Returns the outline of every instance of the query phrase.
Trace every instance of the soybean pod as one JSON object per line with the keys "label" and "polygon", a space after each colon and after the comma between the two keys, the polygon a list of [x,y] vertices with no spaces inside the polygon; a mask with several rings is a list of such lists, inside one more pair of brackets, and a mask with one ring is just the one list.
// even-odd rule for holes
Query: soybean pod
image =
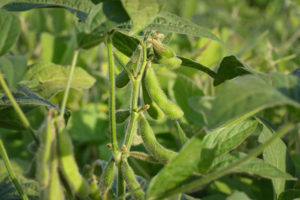
{"label": "soybean pod", "polygon": [[168,58],[163,57],[159,59],[158,58],[158,62],[167,67],[171,69],[175,69],[179,67],[181,65],[182,61],[180,58],[176,57]]}
{"label": "soybean pod", "polygon": [[137,200],[144,200],[145,198],[145,194],[140,185],[136,179],[134,172],[127,162],[127,158],[126,158],[122,156],[121,164],[121,168],[122,176],[124,179],[129,190],[129,191],[134,198],[132,199]]}
{"label": "soybean pod", "polygon": [[130,115],[130,111],[128,110],[117,110],[116,115],[116,122],[119,124],[123,123]]}
{"label": "soybean pod", "polygon": [[111,187],[114,180],[114,177],[116,169],[115,161],[114,161],[112,157],[105,167],[100,179],[99,187],[100,193],[103,197],[107,195],[108,192]]}
{"label": "soybean pod", "polygon": [[148,42],[152,44],[155,55],[159,58],[165,57],[167,58],[171,58],[176,56],[176,54],[173,49],[164,44],[159,41],[155,40],[151,40]]}
{"label": "soybean pod", "polygon": [[134,51],[131,57],[131,58],[124,68],[125,67],[129,70],[127,71],[124,69],[117,75],[116,80],[116,87],[121,88],[125,87],[128,83],[130,79],[129,80],[128,71],[131,72],[129,73],[136,72],[139,68],[139,66],[141,62],[142,53],[142,49],[140,45],[138,45],[137,49]]}
{"label": "soybean pod", "polygon": [[72,190],[77,195],[82,198],[86,197],[89,193],[89,186],[87,182],[82,176],[79,171],[79,169],[75,160],[73,150],[73,145],[71,139],[69,135],[64,128],[64,125],[60,124],[59,126],[58,124],[59,129],[58,134],[58,147],[59,159],[60,169],[65,179]]}
{"label": "soybean pod", "polygon": [[151,117],[152,118],[156,120],[160,120],[161,119],[165,116],[163,112],[157,104],[153,101],[148,93],[148,92],[145,85],[145,79],[143,79],[142,82],[142,87],[143,97],[144,103],[149,105],[150,106],[147,110],[148,113]]}
{"label": "soybean pod", "polygon": [[50,178],[49,185],[46,189],[42,194],[42,200],[63,200],[65,199],[62,185],[60,179],[58,170],[58,166],[56,141],[54,141],[52,145],[51,152],[51,157],[50,174],[51,174]]}
{"label": "soybean pod", "polygon": [[92,174],[89,180],[90,188],[90,192],[89,197],[93,200],[102,200],[100,193],[98,189],[98,186],[96,177],[93,173],[93,176]]}
{"label": "soybean pod", "polygon": [[143,115],[140,118],[140,134],[143,140],[143,143],[146,149],[154,158],[162,163],[166,163],[173,157],[177,155],[177,153],[166,148],[159,144],[151,127],[148,122]]}
{"label": "soybean pod", "polygon": [[161,88],[159,82],[153,69],[150,64],[149,62],[147,69],[145,78],[147,90],[151,97],[157,104],[165,114],[169,116],[170,118],[177,119],[182,117],[184,113],[181,109],[181,108],[171,101],[170,101],[164,92]]}
{"label": "soybean pod", "polygon": [[38,181],[40,184],[41,188],[43,188],[47,187],[49,182],[50,176],[50,170],[51,150],[51,145],[53,141],[55,130],[54,124],[52,116],[54,110],[50,110],[47,116],[43,125],[45,125],[41,131],[40,136],[39,134],[40,143],[39,150],[38,148],[37,154],[37,158],[36,162],[37,166],[37,172],[36,176]]}

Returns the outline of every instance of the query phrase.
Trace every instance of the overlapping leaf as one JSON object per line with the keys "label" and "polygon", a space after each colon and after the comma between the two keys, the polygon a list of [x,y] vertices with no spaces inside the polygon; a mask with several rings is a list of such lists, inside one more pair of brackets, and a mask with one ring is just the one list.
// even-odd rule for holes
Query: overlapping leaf
{"label": "overlapping leaf", "polygon": [[[35,92],[44,98],[48,99],[50,98],[59,92],[65,89],[69,76],[70,66],[64,66],[58,65],[48,62],[39,62],[30,67],[30,68],[25,75],[22,83],[26,85],[30,88]],[[95,83],[95,79],[91,76],[84,70],[81,68],[77,67],[74,72],[71,84],[71,88],[76,89],[87,89],[91,87]]]}

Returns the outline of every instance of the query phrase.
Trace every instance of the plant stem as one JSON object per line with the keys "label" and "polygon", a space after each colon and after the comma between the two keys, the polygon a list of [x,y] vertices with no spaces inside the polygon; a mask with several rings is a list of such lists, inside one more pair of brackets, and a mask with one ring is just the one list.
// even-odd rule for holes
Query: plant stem
{"label": "plant stem", "polygon": [[139,114],[137,111],[138,104],[137,106],[139,94],[142,78],[146,67],[147,61],[147,53],[146,44],[141,41],[141,43],[143,51],[143,58],[142,65],[138,74],[135,80],[132,80],[131,101],[130,108],[131,106],[131,112],[129,124],[126,131],[124,145],[125,145],[128,152],[130,151],[130,149],[134,135],[136,128],[137,125],[136,125],[139,115]]}
{"label": "plant stem", "polygon": [[63,118],[66,107],[67,100],[68,98],[71,85],[73,76],[77,62],[79,53],[79,50],[75,50],[75,52],[73,58],[71,67],[69,76],[66,88],[64,94],[62,103],[60,111],[60,115],[59,118]]}
{"label": "plant stem", "polygon": [[165,198],[179,193],[183,193],[191,190],[195,188],[200,187],[212,181],[230,173],[237,167],[262,153],[266,148],[278,139],[289,131],[294,126],[292,123],[288,123],[274,135],[266,142],[251,152],[250,154],[219,170],[206,175],[200,179],[191,182],[183,185],[174,189],[170,190],[166,192],[162,195],[150,199],[152,200]]}
{"label": "plant stem", "polygon": [[23,190],[21,185],[17,179],[17,178],[14,172],[8,157],[4,146],[1,137],[0,139],[0,153],[6,167],[9,175],[18,192],[22,198],[24,200],[28,200],[28,198],[24,191]]}
{"label": "plant stem", "polygon": [[106,42],[108,56],[109,66],[109,79],[110,83],[109,98],[109,115],[110,127],[112,142],[112,148],[115,159],[117,156],[119,151],[118,150],[117,138],[116,125],[115,112],[116,114],[115,107],[115,83],[114,60],[113,51],[112,38],[112,34],[108,34]]}
{"label": "plant stem", "polygon": [[30,131],[31,134],[36,143],[39,144],[39,141],[36,135],[35,134],[33,129],[31,128],[30,123],[24,113],[20,107],[17,103],[8,87],[4,79],[1,70],[0,72],[0,83],[4,91],[11,103],[13,107],[17,113],[21,120],[25,128]]}

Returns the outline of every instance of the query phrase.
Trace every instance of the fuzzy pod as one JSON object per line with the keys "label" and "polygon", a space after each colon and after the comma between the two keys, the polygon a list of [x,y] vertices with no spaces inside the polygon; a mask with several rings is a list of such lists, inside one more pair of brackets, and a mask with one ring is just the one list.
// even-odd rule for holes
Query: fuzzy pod
{"label": "fuzzy pod", "polygon": [[130,111],[128,110],[117,110],[116,113],[116,122],[119,124],[123,123],[130,115]]}
{"label": "fuzzy pod", "polygon": [[165,115],[158,105],[157,104],[157,103],[153,101],[148,93],[148,92],[145,85],[145,79],[143,79],[142,82],[142,87],[143,97],[144,103],[149,105],[150,106],[148,110],[147,108],[147,112],[153,119],[158,120],[163,119]]}
{"label": "fuzzy pod", "polygon": [[152,41],[148,41],[152,44],[154,52],[156,56],[156,57],[161,58],[165,57],[166,58],[171,58],[176,56],[176,54],[174,50],[168,46],[156,40],[150,40]]}
{"label": "fuzzy pod", "polygon": [[153,69],[150,64],[147,68],[146,74],[145,78],[146,88],[152,100],[154,100],[164,113],[170,117],[170,118],[175,119],[181,118],[184,114],[180,107],[168,99],[168,98],[164,92],[161,88],[159,82]]}
{"label": "fuzzy pod", "polygon": [[58,148],[59,160],[60,168],[59,168],[68,184],[72,190],[75,194],[82,198],[87,197],[89,193],[89,186],[87,182],[80,173],[76,162],[74,156],[73,149],[73,145],[70,137],[66,130],[61,128],[58,132]]}
{"label": "fuzzy pod", "polygon": [[[139,45],[135,51],[133,53],[130,60],[129,61],[126,65],[125,67],[129,69],[129,71],[135,72],[138,70],[141,63],[142,53],[142,49],[140,45]],[[130,80],[128,75],[126,71],[123,69],[118,75],[116,78],[116,87],[118,88],[122,88],[126,86]]]}
{"label": "fuzzy pod", "polygon": [[124,179],[129,190],[129,191],[133,197],[134,200],[144,200],[145,198],[145,194],[141,187],[139,183],[136,179],[134,172],[130,166],[129,165],[126,158],[122,158],[121,163],[121,168],[122,176]]}
{"label": "fuzzy pod", "polygon": [[176,69],[181,66],[182,60],[180,58],[176,57],[169,58],[163,57],[159,59],[158,58],[158,62],[167,67],[171,69]]}
{"label": "fuzzy pod", "polygon": [[123,70],[117,75],[116,80],[116,82],[115,83],[117,88],[122,88],[126,86],[130,80],[126,71],[124,70]]}
{"label": "fuzzy pod", "polygon": [[114,179],[116,168],[115,162],[112,157],[105,167],[103,172],[100,178],[99,187],[100,193],[102,196],[106,196],[113,183]]}
{"label": "fuzzy pod", "polygon": [[48,185],[50,178],[50,172],[51,152],[51,146],[54,139],[55,132],[55,128],[54,123],[52,116],[53,112],[51,111],[50,111],[47,116],[44,123],[47,125],[41,131],[41,132],[39,136],[40,143],[39,148],[37,152],[36,159],[36,165],[37,163],[36,170],[36,177],[38,181],[40,184],[41,188],[46,188]]}
{"label": "fuzzy pod", "polygon": [[154,158],[162,163],[166,163],[172,158],[177,155],[177,153],[168,149],[164,147],[158,142],[154,133],[151,127],[148,122],[143,115],[140,118],[140,134],[143,140],[143,143],[146,149]]}
{"label": "fuzzy pod", "polygon": [[52,153],[51,157],[50,174],[50,179],[48,187],[43,191],[42,196],[42,200],[63,200],[65,199],[64,194],[63,187],[61,183],[59,175],[58,168],[57,151],[56,142],[53,142],[51,151]]}
{"label": "fuzzy pod", "polygon": [[89,181],[90,189],[90,193],[89,195],[90,199],[95,200],[102,200],[100,193],[98,189],[98,185],[96,176],[94,175],[92,175]]}

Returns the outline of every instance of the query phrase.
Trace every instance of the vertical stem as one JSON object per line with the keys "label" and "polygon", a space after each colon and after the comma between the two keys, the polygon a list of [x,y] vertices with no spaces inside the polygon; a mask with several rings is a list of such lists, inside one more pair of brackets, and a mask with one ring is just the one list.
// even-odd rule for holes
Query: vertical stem
{"label": "vertical stem", "polygon": [[118,154],[117,134],[116,129],[115,109],[115,81],[114,62],[112,40],[112,35],[110,34],[108,34],[106,43],[107,47],[108,58],[109,64],[109,79],[110,83],[109,98],[109,114],[110,128],[112,140],[112,148],[115,159],[116,158]]}
{"label": "vertical stem", "polygon": [[22,198],[24,200],[28,200],[28,198],[23,190],[21,185],[17,179],[17,178],[14,172],[8,157],[4,146],[1,137],[0,140],[0,153],[6,167],[9,175],[18,192]]}
{"label": "vertical stem", "polygon": [[0,72],[0,83],[4,91],[12,105],[15,110],[20,118],[25,128],[30,131],[31,134],[33,138],[36,142],[37,144],[39,143],[38,139],[30,125],[30,123],[25,115],[18,104],[17,103],[8,87],[4,79],[1,70]]}
{"label": "vertical stem", "polygon": [[61,107],[60,114],[59,118],[63,118],[65,110],[68,97],[72,81],[73,76],[77,62],[79,53],[79,50],[76,50],[74,54],[71,67],[69,76],[67,84],[63,98],[62,104]]}

